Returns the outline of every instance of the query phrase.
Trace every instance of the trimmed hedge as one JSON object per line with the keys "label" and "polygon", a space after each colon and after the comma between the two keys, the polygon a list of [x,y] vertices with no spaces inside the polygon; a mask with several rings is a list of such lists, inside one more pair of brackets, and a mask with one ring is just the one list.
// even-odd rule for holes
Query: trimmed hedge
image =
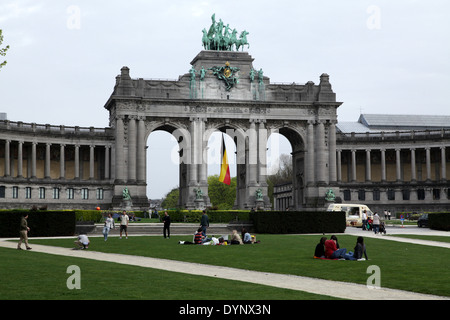
{"label": "trimmed hedge", "polygon": [[250,218],[257,233],[285,234],[323,233],[343,233],[346,228],[346,221],[345,212],[320,212],[270,211],[265,212],[255,212],[250,214]]}
{"label": "trimmed hedge", "polygon": [[0,211],[0,237],[19,237],[20,222],[23,214],[28,214],[27,224],[30,229],[29,236],[34,237],[70,236],[75,235],[76,216],[74,211],[39,211],[17,210],[11,211]]}
{"label": "trimmed hedge", "polygon": [[430,213],[432,214],[428,214],[429,224],[430,229],[446,231],[450,231],[450,213]]}
{"label": "trimmed hedge", "polygon": [[[210,223],[228,223],[232,221],[249,221],[249,211],[243,211],[233,210],[227,211],[215,210],[207,211],[208,218]],[[167,210],[172,222],[198,223],[200,222],[202,215],[202,210]],[[164,211],[160,211],[159,213],[161,221],[164,216]]]}

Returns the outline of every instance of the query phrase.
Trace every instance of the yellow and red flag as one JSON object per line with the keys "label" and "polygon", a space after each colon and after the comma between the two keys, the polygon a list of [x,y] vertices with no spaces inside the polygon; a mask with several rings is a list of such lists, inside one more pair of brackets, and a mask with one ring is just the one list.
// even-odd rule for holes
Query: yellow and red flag
{"label": "yellow and red flag", "polygon": [[219,181],[224,183],[228,185],[230,185],[231,182],[230,171],[227,156],[225,144],[223,134],[222,137],[222,156],[221,169],[219,179]]}

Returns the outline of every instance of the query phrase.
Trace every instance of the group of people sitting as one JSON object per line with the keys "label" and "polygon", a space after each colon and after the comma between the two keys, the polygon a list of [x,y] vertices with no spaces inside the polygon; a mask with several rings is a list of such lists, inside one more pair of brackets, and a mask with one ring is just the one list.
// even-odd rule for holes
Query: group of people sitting
{"label": "group of people sitting", "polygon": [[205,234],[204,230],[200,226],[194,235],[193,242],[187,241],[179,241],[179,244],[188,244],[211,245],[230,245],[251,244],[256,243],[255,236],[250,235],[250,234],[244,227],[242,230],[242,236],[238,234],[237,230],[233,230],[232,235],[229,237],[228,235],[219,237],[219,238],[213,236],[209,237]]}
{"label": "group of people sitting", "polygon": [[328,241],[326,237],[321,238],[315,249],[314,258],[320,259],[343,260],[357,260],[359,261],[364,260],[368,260],[365,246],[363,237],[359,236],[355,245],[354,252],[350,251],[348,253],[346,248],[340,248],[336,235],[332,235]]}

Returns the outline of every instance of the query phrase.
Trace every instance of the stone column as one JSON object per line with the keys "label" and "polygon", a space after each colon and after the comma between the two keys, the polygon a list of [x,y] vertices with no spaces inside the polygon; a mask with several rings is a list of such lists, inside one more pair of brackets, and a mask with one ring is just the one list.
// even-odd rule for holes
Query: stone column
{"label": "stone column", "polygon": [[31,170],[31,176],[32,178],[36,178],[36,154],[37,142],[32,142],[32,150],[31,163],[32,161]]}
{"label": "stone column", "polygon": [[401,174],[401,154],[400,152],[401,150],[397,148],[396,150],[395,148],[396,154],[396,180],[397,182],[401,182],[402,181]]}
{"label": "stone column", "polygon": [[416,173],[416,166],[415,149],[413,148],[411,148],[411,182],[416,182],[417,178]]}
{"label": "stone column", "polygon": [[317,182],[322,185],[326,184],[327,179],[326,178],[326,172],[327,170],[326,165],[325,142],[325,134],[324,121],[320,119],[317,123],[317,132],[316,139],[317,137],[316,146],[316,164],[317,164],[316,168],[316,172]]}
{"label": "stone column", "polygon": [[115,179],[119,182],[125,182],[126,178],[125,167],[124,140],[125,142],[124,131],[124,124],[123,122],[124,116],[118,115],[120,116],[116,116],[115,137],[116,146],[115,153],[115,169],[116,167]]}
{"label": "stone column", "polygon": [[17,177],[21,178],[22,177],[23,177],[23,141],[18,141],[18,168]]}
{"label": "stone column", "polygon": [[314,138],[314,121],[310,120],[309,122],[308,120],[307,133],[307,143],[306,166],[305,171],[306,175],[306,179],[307,185],[314,185],[315,183],[315,161]]}
{"label": "stone column", "polygon": [[366,173],[366,182],[372,182],[371,175],[371,151],[372,150],[368,149],[366,151]]}
{"label": "stone column", "polygon": [[75,155],[74,172],[74,179],[80,179],[80,155],[79,157],[80,146],[81,145],[77,144],[73,147],[75,147]]}
{"label": "stone column", "polygon": [[385,182],[386,180],[386,166],[385,149],[381,149],[381,182]]}
{"label": "stone column", "polygon": [[441,148],[441,179],[444,183],[447,179],[446,178],[446,147],[444,146],[442,147]]}
{"label": "stone column", "polygon": [[89,169],[89,179],[92,180],[95,178],[94,167],[95,169],[94,163],[94,159],[95,145],[90,145],[90,154]]}
{"label": "stone column", "polygon": [[351,178],[351,182],[356,182],[357,178],[356,175],[356,151],[357,150],[353,149],[351,151],[351,158],[352,156],[351,164],[352,174]]}
{"label": "stone column", "polygon": [[45,169],[44,178],[49,179],[50,179],[50,153],[51,143],[46,143],[45,163]]}
{"label": "stone column", "polygon": [[251,119],[250,122],[249,135],[248,133],[249,141],[248,139],[249,147],[248,145],[249,153],[248,163],[249,177],[249,185],[252,186],[256,186],[257,184],[257,160],[258,162],[257,156],[258,158],[257,149],[257,137],[255,120]]}
{"label": "stone column", "polygon": [[146,181],[145,171],[146,159],[146,154],[145,131],[145,117],[142,116],[138,117],[137,141],[137,178],[138,182],[142,183]]}
{"label": "stone column", "polygon": [[334,184],[337,180],[337,162],[336,155],[337,157],[336,150],[336,121],[330,121],[329,130],[329,182]]}
{"label": "stone column", "polygon": [[337,182],[342,182],[342,150],[337,150]]}
{"label": "stone column", "polygon": [[134,116],[129,116],[128,123],[128,181],[131,182],[135,182],[136,180],[136,137],[137,139],[136,132],[136,117]]}
{"label": "stone column", "polygon": [[427,176],[426,181],[429,182],[431,181],[431,160],[430,147],[426,147],[425,149],[426,151],[426,172]]}
{"label": "stone column", "polygon": [[64,179],[65,177],[65,146],[64,144],[60,144],[60,179]]}
{"label": "stone column", "polygon": [[11,142],[10,140],[6,140],[5,143],[5,164],[4,162],[5,171],[4,175],[5,177],[9,177],[11,173],[10,170],[10,142]]}
{"label": "stone column", "polygon": [[197,166],[197,150],[195,150],[199,147],[196,145],[197,127],[197,122],[195,118],[190,118],[190,126],[189,131],[191,138],[191,142],[190,140],[191,146],[190,145],[191,156],[191,160],[189,164],[188,163],[189,171],[189,178],[188,185],[193,186],[197,185],[198,181]]}
{"label": "stone column", "polygon": [[110,151],[111,147],[108,145],[106,146],[105,147],[105,179],[110,179]]}
{"label": "stone column", "polygon": [[198,124],[198,134],[197,138],[198,152],[197,154],[199,162],[198,165],[198,179],[200,184],[206,187],[207,185],[207,163],[206,159],[207,155],[207,141],[204,141],[205,131],[205,123],[206,119],[202,118],[200,118]]}
{"label": "stone column", "polygon": [[258,166],[257,181],[259,185],[266,185],[267,169],[267,139],[268,141],[267,132],[263,120],[261,120],[259,124],[258,133],[258,145],[257,149],[258,155]]}

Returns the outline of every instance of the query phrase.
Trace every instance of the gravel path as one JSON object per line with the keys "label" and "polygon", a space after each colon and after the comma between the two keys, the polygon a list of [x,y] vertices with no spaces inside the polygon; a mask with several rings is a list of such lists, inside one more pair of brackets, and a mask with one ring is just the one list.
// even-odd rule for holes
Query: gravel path
{"label": "gravel path", "polygon": [[[73,250],[65,248],[32,244],[32,251],[65,256],[78,257],[102,261],[112,262],[150,268],[163,269],[169,271],[247,282],[301,291],[347,299],[358,300],[362,299],[381,300],[415,300],[450,300],[448,297],[434,296],[384,288],[373,288],[363,285],[297,276],[245,270],[218,266],[212,268],[208,265],[169,260],[117,254],[111,254],[86,250]],[[386,240],[411,242],[420,244],[442,246],[450,249],[450,243],[437,242],[376,235],[370,232],[354,228],[348,228],[345,233],[355,235],[361,234],[366,237],[378,237]],[[0,239],[0,246],[14,249],[18,246],[16,242],[3,241],[7,239]],[[414,230],[406,228],[399,232],[405,234]],[[430,229],[423,229],[421,234],[437,234],[424,231]],[[441,235],[450,236],[448,232]],[[388,233],[392,233],[393,230],[388,229]]]}

